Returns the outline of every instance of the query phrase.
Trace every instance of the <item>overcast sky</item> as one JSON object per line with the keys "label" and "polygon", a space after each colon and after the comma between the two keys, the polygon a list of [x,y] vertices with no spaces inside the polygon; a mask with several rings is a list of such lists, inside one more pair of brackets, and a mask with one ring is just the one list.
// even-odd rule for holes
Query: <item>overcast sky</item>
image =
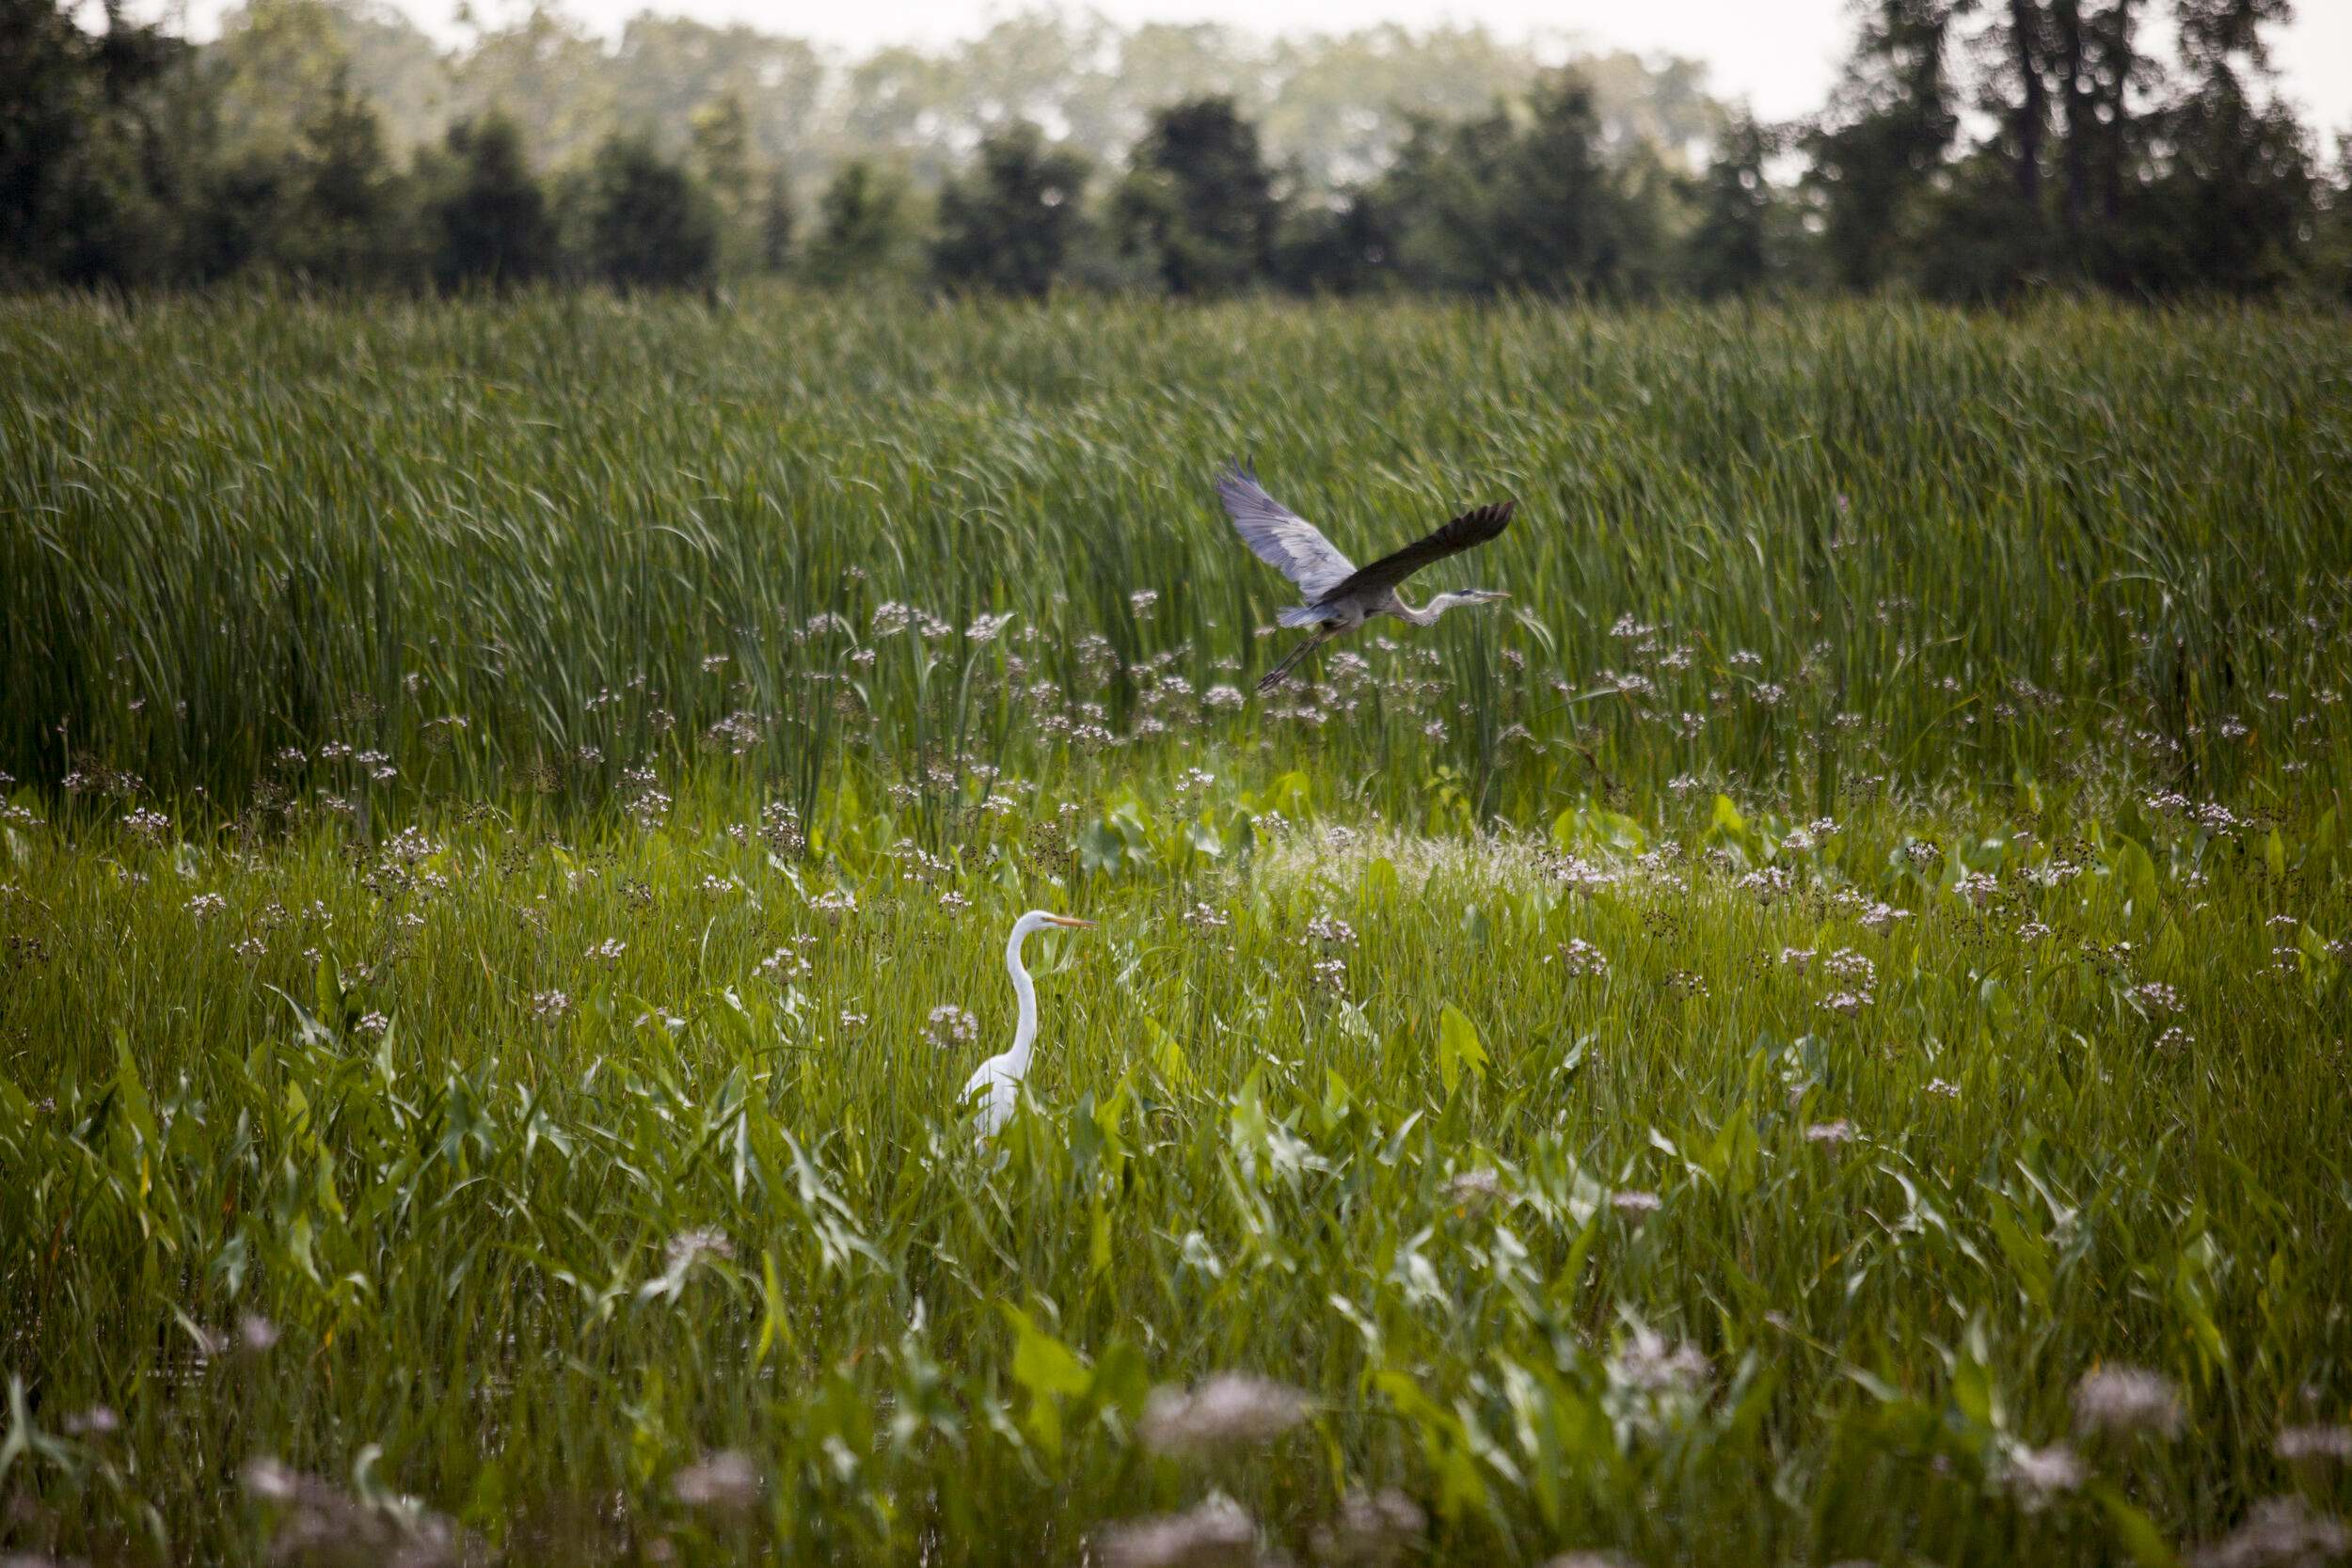
{"label": "overcast sky", "polygon": [[[1098,0],[1092,8],[1120,22],[1218,20],[1263,32],[1343,30],[1387,20],[1421,26],[1442,23],[1481,23],[1514,37],[1534,29],[1571,31],[1597,46],[1672,52],[1707,62],[1717,92],[1743,100],[1767,118],[1793,117],[1820,105],[1851,31],[1846,0]],[[1020,8],[980,0],[564,0],[564,8],[601,32],[615,33],[628,15],[646,8],[714,22],[737,21],[855,51],[885,43],[936,44],[977,34],[993,19]],[[2352,127],[2352,0],[2299,0],[2297,20],[2277,34],[2276,52],[2284,88],[2328,135]],[[400,0],[400,8],[435,33],[449,36],[455,0]],[[190,23],[199,36],[205,35],[230,0],[192,0]],[[476,0],[476,12],[490,20],[519,7],[517,0]]]}

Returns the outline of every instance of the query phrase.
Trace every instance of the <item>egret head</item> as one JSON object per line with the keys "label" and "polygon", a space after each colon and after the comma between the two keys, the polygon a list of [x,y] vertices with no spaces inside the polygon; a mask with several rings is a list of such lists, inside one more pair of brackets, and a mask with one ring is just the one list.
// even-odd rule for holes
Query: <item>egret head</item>
{"label": "egret head", "polygon": [[1067,916],[1041,910],[1035,910],[1023,914],[1015,924],[1012,934],[1016,941],[1037,930],[1049,926],[1075,929],[1089,929],[1094,927],[1095,922],[1075,917]]}

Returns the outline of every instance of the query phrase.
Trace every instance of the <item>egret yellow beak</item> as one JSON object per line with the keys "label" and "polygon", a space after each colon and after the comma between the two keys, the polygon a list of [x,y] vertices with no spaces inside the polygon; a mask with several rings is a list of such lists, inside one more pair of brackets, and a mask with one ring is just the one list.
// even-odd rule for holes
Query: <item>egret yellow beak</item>
{"label": "egret yellow beak", "polygon": [[1047,919],[1050,924],[1060,927],[1076,929],[1090,929],[1096,927],[1097,922],[1080,918],[1048,914]]}

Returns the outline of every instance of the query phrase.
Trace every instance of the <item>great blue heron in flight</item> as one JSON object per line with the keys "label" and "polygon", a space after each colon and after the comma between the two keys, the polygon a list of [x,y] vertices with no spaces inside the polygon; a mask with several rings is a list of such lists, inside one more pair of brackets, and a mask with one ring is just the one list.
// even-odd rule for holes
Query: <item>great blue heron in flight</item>
{"label": "great blue heron in flight", "polygon": [[1504,530],[1516,507],[1515,499],[1486,505],[1459,515],[1420,540],[1359,569],[1314,527],[1272,499],[1249,470],[1236,465],[1225,469],[1216,482],[1220,499],[1246,544],[1254,553],[1293,580],[1307,603],[1280,610],[1276,619],[1284,627],[1313,628],[1312,635],[1276,665],[1257,685],[1262,693],[1277,688],[1301,659],[1332,637],[1358,627],[1372,616],[1384,613],[1421,626],[1431,626],[1450,608],[1503,600],[1508,594],[1481,588],[1441,593],[1418,609],[1406,604],[1395,590],[1422,567],[1495,538]]}
{"label": "great blue heron in flight", "polygon": [[977,1102],[977,1135],[982,1142],[993,1137],[1012,1117],[1018,1101],[1018,1091],[1029,1067],[1038,1021],[1035,989],[1022,959],[1022,947],[1028,934],[1046,926],[1081,929],[1092,928],[1095,922],[1033,910],[1021,916],[1013,926],[1006,948],[1006,960],[1018,1000],[1018,1017],[1013,1042],[1007,1052],[984,1061],[966,1082],[959,1097],[959,1104]]}

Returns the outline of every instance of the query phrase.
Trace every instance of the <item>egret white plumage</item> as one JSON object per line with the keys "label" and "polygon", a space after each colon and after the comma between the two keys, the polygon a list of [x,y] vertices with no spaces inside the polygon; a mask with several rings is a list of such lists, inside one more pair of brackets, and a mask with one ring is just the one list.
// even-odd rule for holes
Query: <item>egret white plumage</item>
{"label": "egret white plumage", "polygon": [[1030,1065],[1037,1024],[1037,1007],[1034,985],[1022,958],[1023,943],[1031,933],[1047,926],[1075,929],[1091,929],[1095,922],[1037,910],[1023,914],[1013,925],[1006,948],[1006,960],[1019,1004],[1014,1039],[1009,1050],[983,1062],[966,1082],[957,1102],[977,1105],[977,1135],[984,1141],[1001,1131],[1017,1108],[1019,1088]]}
{"label": "egret white plumage", "polygon": [[1311,636],[1281,660],[1258,683],[1261,692],[1276,688],[1298,661],[1332,637],[1361,626],[1371,615],[1385,614],[1426,627],[1451,608],[1502,600],[1508,594],[1475,588],[1438,594],[1418,609],[1405,602],[1395,590],[1408,578],[1429,564],[1493,539],[1505,529],[1517,505],[1514,499],[1483,506],[1461,515],[1422,538],[1359,569],[1314,527],[1272,499],[1248,470],[1234,465],[1218,476],[1217,488],[1224,506],[1248,547],[1292,580],[1308,602],[1278,612],[1278,622],[1285,627],[1314,628]]}

